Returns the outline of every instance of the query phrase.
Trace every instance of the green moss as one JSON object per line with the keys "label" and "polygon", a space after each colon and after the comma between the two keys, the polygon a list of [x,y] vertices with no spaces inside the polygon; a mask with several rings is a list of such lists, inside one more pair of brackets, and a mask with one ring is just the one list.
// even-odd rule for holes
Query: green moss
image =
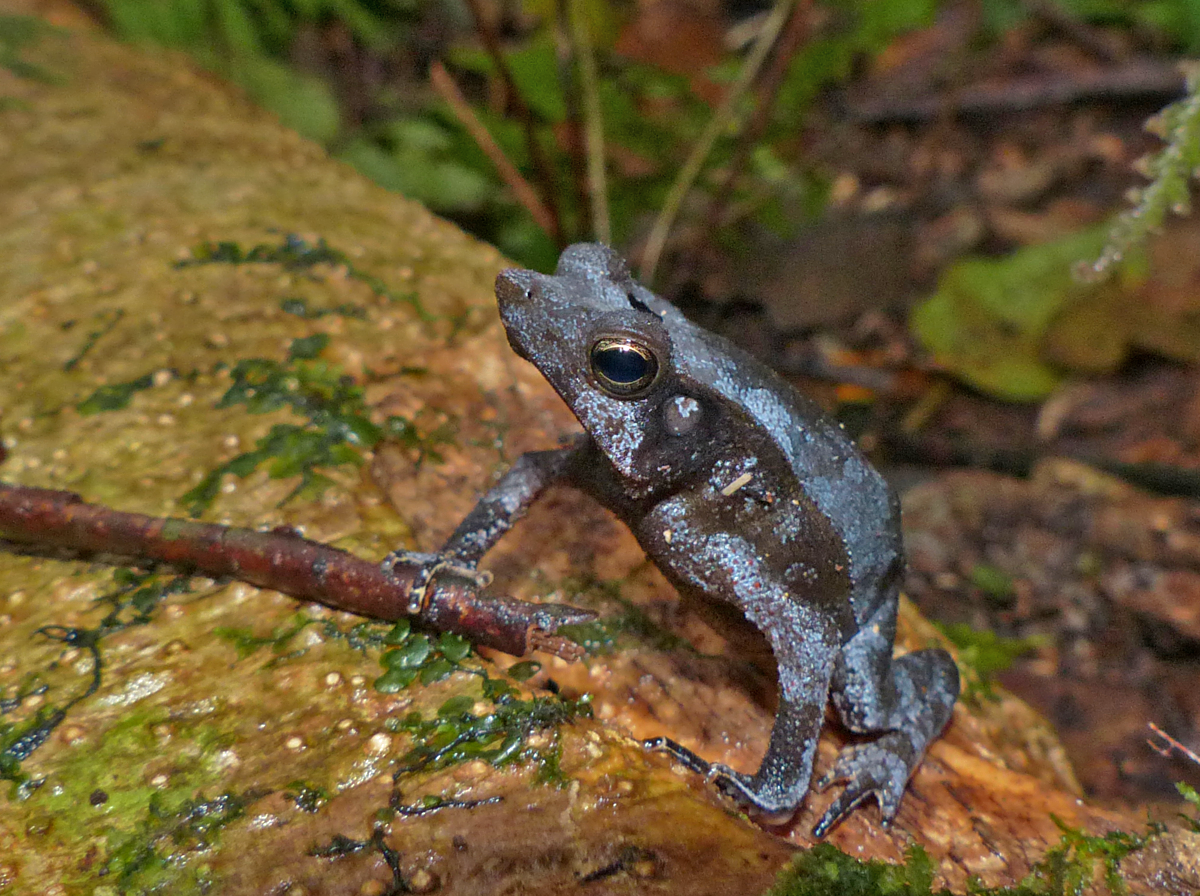
{"label": "green moss", "polygon": [[296,297],[289,297],[280,301],[279,308],[285,312],[307,320],[314,320],[333,315],[362,320],[367,318],[366,308],[349,303],[342,303],[332,308],[310,308],[306,299]]}
{"label": "green moss", "polygon": [[218,410],[243,405],[252,413],[266,413],[288,408],[306,419],[301,424],[276,423],[252,450],[238,455],[205,475],[198,484],[180,498],[192,516],[198,516],[214,503],[226,474],[244,478],[264,467],[272,479],[299,477],[297,486],[280,503],[285,504],[303,494],[318,495],[333,482],[323,471],[342,466],[358,466],[364,462],[364,454],[386,438],[408,447],[422,447],[422,458],[441,459],[433,445],[452,440],[452,432],[443,427],[430,435],[422,435],[410,421],[393,414],[380,425],[372,422],[363,391],[343,369],[318,358],[330,341],[324,333],[293,340],[285,362],[263,358],[243,359],[230,370],[231,384],[217,404]]}
{"label": "green moss", "polygon": [[295,615],[289,624],[276,627],[267,635],[260,635],[248,628],[218,627],[213,629],[214,635],[234,647],[237,652],[239,660],[245,659],[264,647],[270,647],[278,654],[284,654],[293,638],[309,626],[320,622],[301,613]]}
{"label": "green moss", "polygon": [[1047,645],[1048,640],[1046,636],[1035,635],[1019,639],[1006,638],[988,630],[977,630],[964,623],[939,623],[934,623],[958,649],[957,658],[964,682],[963,699],[976,704],[982,699],[996,699],[993,679],[996,674],[1009,668],[1016,659]]}
{"label": "green moss", "polygon": [[412,713],[390,726],[413,736],[414,745],[401,759],[396,779],[425,770],[432,770],[471,760],[481,760],[498,767],[515,762],[532,762],[537,765],[540,780],[547,783],[561,783],[562,777],[558,764],[560,752],[556,734],[551,737],[549,745],[532,745],[529,740],[535,732],[552,731],[576,718],[591,716],[590,698],[586,696],[576,702],[553,696],[534,696],[524,700],[519,697],[509,688],[493,697],[491,711],[479,714],[456,697],[441,705],[435,718],[425,719],[418,713]]}
{"label": "green moss", "polygon": [[276,264],[293,271],[309,269],[322,265],[330,265],[344,268],[349,277],[366,285],[378,296],[391,302],[409,304],[423,322],[430,322],[436,318],[425,309],[415,292],[394,292],[379,278],[358,268],[345,253],[333,248],[322,237],[314,246],[295,234],[287,234],[279,245],[257,244],[247,250],[233,241],[209,242],[203,243],[193,249],[191,258],[176,262],[177,268],[206,264]]}
{"label": "green moss", "polygon": [[136,392],[147,390],[154,385],[154,374],[146,374],[126,382],[101,386],[88,397],[77,403],[76,408],[81,414],[88,415],[102,412],[122,409],[128,406]]}
{"label": "green moss", "polygon": [[[555,728],[581,716],[590,716],[590,697],[571,702],[552,695],[523,698],[508,678],[492,678],[486,665],[472,661],[473,647],[463,638],[445,632],[436,637],[411,630],[406,619],[396,624],[383,638],[388,647],[379,658],[385,671],[375,682],[375,689],[384,693],[396,693],[416,683],[431,685],[458,671],[479,677],[481,701],[492,704],[488,712],[476,712],[480,699],[462,692],[444,701],[435,717],[427,719],[417,712],[387,722],[389,730],[411,734],[414,744],[400,760],[397,778],[478,758],[498,766],[520,761],[536,762],[539,781],[554,782],[562,781],[556,735],[548,745],[530,746],[530,738],[534,733]],[[526,680],[536,664],[520,664],[509,672],[513,680]]]}
{"label": "green moss", "polygon": [[0,68],[4,68],[17,77],[49,84],[65,84],[65,79],[61,74],[23,58],[24,51],[49,35],[62,33],[60,29],[55,28],[41,19],[20,15],[0,15]]}
{"label": "green moss", "polygon": [[[19,792],[27,793],[39,783],[31,780],[21,769],[21,763],[34,753],[63,721],[71,708],[97,691],[102,681],[103,661],[100,647],[103,639],[131,627],[147,624],[158,605],[169,596],[185,592],[190,588],[190,578],[181,576],[168,577],[119,568],[112,573],[116,588],[98,598],[97,603],[108,606],[108,613],[91,629],[56,625],[45,626],[37,630],[38,635],[90,653],[92,660],[89,682],[82,690],[62,701],[41,706],[32,716],[22,721],[0,723],[0,780],[8,780],[20,788]],[[51,689],[34,678],[26,682],[15,697],[0,701],[0,716],[17,711],[29,696],[45,694]]]}
{"label": "green moss", "polygon": [[94,347],[99,340],[114,329],[123,319],[125,315],[125,309],[117,308],[106,314],[107,320],[103,325],[89,333],[83,344],[73,357],[64,363],[62,368],[64,372],[72,372]]}
{"label": "green moss", "polygon": [[[933,890],[934,868],[928,854],[919,846],[909,847],[904,864],[895,865],[880,861],[865,861],[851,857],[830,844],[820,843],[796,857],[780,874],[775,884],[764,896],[952,896],[948,889]],[[1063,833],[1059,844],[1049,850],[1028,876],[1013,887],[986,888],[973,879],[967,886],[969,896],[1078,896],[1098,879],[1103,880],[1110,893],[1119,896],[1127,891],[1118,866],[1126,856],[1142,848],[1164,829],[1152,824],[1143,836],[1116,831],[1100,836],[1087,835],[1056,821]]]}
{"label": "green moss", "polygon": [[[110,835],[108,856],[103,866],[103,873],[111,878],[121,892],[146,892],[170,886],[175,893],[181,882],[177,866],[213,848],[222,828],[245,815],[247,806],[267,793],[261,792],[238,794],[228,792],[210,800],[202,797],[187,799],[172,805],[170,797],[156,794],[150,799],[145,816],[134,833],[127,835]],[[192,885],[202,891],[207,881],[207,870],[202,865],[192,869]]]}
{"label": "green moss", "polygon": [[556,632],[580,645],[591,655],[601,655],[613,652],[622,638],[661,651],[681,650],[695,652],[695,648],[690,643],[659,625],[639,606],[622,595],[620,582],[593,580],[568,580],[563,583],[563,589],[576,595],[575,602],[590,607],[597,603],[615,605],[615,610],[594,621],[560,627]]}
{"label": "green moss", "polygon": [[293,801],[300,810],[309,813],[315,813],[329,800],[328,792],[323,788],[311,786],[302,781],[295,781],[288,784],[285,790],[285,797]]}

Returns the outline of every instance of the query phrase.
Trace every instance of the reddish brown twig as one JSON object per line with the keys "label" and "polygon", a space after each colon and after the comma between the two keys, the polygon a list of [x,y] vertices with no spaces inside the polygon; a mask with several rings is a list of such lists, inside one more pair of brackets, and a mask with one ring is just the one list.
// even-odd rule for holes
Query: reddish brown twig
{"label": "reddish brown twig", "polygon": [[548,234],[553,235],[558,227],[552,211],[544,204],[534,188],[521,174],[473,111],[452,77],[441,63],[435,61],[430,68],[430,81],[435,91],[447,104],[460,123],[495,167],[501,178],[512,191],[519,204],[523,206],[537,224]]}
{"label": "reddish brown twig", "polygon": [[542,198],[551,213],[552,227],[546,232],[560,247],[564,246],[561,216],[557,200],[557,186],[553,168],[537,136],[536,117],[517,87],[517,83],[505,58],[499,39],[480,0],[466,0],[475,23],[476,31],[502,82],[513,111],[523,127],[529,156],[542,187]]}
{"label": "reddish brown twig", "polygon": [[1151,721],[1148,725],[1152,732],[1164,741],[1165,745],[1156,744],[1152,739],[1147,741],[1150,748],[1163,757],[1169,757],[1173,751],[1177,751],[1196,765],[1200,766],[1200,756],[1196,752],[1185,746]]}
{"label": "reddish brown twig", "polygon": [[[0,484],[0,547],[32,554],[63,554],[127,558],[136,564],[164,564],[186,572],[235,579],[364,616],[391,621],[408,615],[406,609],[417,568],[399,565],[388,575],[379,565],[284,530],[267,532],[124,512],[86,502],[72,492]],[[413,620],[431,629],[459,634],[476,644],[519,656],[535,648],[576,660],[583,649],[554,632],[561,626],[594,619],[593,613],[558,604],[535,604],[508,598],[478,596],[473,582],[449,572],[436,576],[426,595],[425,607]]]}

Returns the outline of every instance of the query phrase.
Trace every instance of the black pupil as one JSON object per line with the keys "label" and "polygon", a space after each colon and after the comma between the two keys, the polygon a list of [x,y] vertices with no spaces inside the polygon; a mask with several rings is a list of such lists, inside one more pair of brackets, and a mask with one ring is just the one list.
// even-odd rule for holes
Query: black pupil
{"label": "black pupil", "polygon": [[594,356],[594,363],[596,371],[610,381],[622,385],[631,385],[641,381],[652,373],[651,362],[644,354],[629,346],[610,346],[597,351]]}

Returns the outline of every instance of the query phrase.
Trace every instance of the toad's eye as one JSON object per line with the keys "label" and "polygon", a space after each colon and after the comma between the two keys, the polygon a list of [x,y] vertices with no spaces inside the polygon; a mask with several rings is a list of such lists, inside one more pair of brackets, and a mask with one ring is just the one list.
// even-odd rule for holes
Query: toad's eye
{"label": "toad's eye", "polygon": [[596,341],[591,350],[590,357],[592,372],[604,391],[616,398],[636,398],[647,392],[658,376],[659,366],[656,356],[648,347],[627,337],[602,337]]}

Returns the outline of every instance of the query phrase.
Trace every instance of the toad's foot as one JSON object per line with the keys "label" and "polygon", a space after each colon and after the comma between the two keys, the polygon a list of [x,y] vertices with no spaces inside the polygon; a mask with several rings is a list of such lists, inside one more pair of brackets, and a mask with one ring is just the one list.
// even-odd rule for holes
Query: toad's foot
{"label": "toad's foot", "polygon": [[407,609],[408,615],[416,615],[424,611],[428,591],[436,574],[449,573],[471,580],[479,590],[488,586],[492,580],[491,572],[477,570],[474,563],[464,561],[451,555],[433,552],[394,551],[381,562],[381,569],[387,574],[392,574],[397,566],[402,565],[417,567],[417,572],[412,584]]}
{"label": "toad's foot", "polygon": [[746,775],[720,763],[710,763],[689,749],[665,737],[661,737],[643,741],[644,748],[668,753],[676,761],[715,784],[720,791],[760,821],[768,825],[781,824],[791,819],[795,813],[794,801],[778,805],[765,799],[761,788],[757,788],[754,776]]}
{"label": "toad's foot", "polygon": [[821,838],[856,806],[869,796],[874,795],[880,807],[883,825],[887,826],[895,816],[907,782],[915,766],[912,760],[914,749],[910,736],[900,731],[891,731],[873,741],[852,746],[842,752],[834,768],[814,785],[819,792],[836,783],[846,782],[846,786],[829,807],[813,829],[814,836]]}

